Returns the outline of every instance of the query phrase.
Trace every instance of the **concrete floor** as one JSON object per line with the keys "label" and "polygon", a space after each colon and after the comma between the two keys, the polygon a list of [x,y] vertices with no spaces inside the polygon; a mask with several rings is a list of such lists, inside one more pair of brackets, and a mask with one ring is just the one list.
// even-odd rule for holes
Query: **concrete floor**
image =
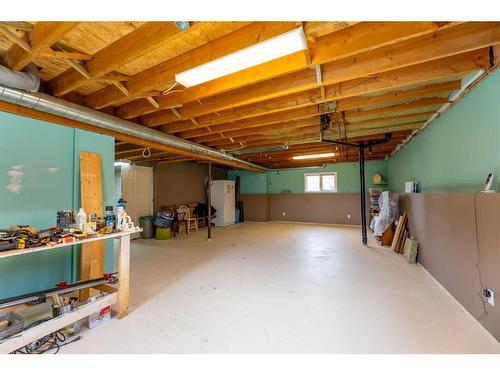
{"label": "concrete floor", "polygon": [[406,263],[402,257],[373,245],[366,249],[360,245],[359,228],[337,226],[278,223],[246,223],[224,228],[215,228],[213,242],[207,243],[205,230],[169,241],[141,240],[133,241],[131,267],[131,310],[129,316],[121,320],[115,319],[105,325],[83,333],[83,339],[62,349],[66,353],[500,353],[500,344],[488,333],[419,266]]}

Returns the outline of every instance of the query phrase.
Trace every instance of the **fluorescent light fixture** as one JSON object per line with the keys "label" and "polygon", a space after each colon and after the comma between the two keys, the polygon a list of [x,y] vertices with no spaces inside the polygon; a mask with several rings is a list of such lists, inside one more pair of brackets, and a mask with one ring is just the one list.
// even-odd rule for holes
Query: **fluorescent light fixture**
{"label": "fluorescent light fixture", "polygon": [[114,162],[114,166],[116,167],[129,166],[131,163],[131,161],[127,159],[119,159]]}
{"label": "fluorescent light fixture", "polygon": [[180,73],[175,75],[175,81],[186,87],[190,87],[222,77],[290,54],[307,49],[307,42],[302,27],[293,30],[249,47],[219,58],[207,63]]}
{"label": "fluorescent light fixture", "polygon": [[335,153],[323,153],[319,154],[303,155],[301,155],[292,157],[293,160],[299,160],[312,159],[321,158],[334,157],[335,155]]}

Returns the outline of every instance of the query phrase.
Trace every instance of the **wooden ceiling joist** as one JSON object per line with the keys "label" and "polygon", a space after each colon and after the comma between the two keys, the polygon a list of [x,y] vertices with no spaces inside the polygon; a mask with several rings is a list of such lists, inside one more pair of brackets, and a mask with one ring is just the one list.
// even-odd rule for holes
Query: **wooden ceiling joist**
{"label": "wooden ceiling joist", "polygon": [[[205,44],[193,50],[139,73],[131,78],[129,82],[129,89],[132,96],[137,95],[141,95],[153,90],[163,90],[167,88],[175,81],[175,74],[184,71],[252,45],[256,43],[284,33],[291,30],[296,27],[294,22],[254,22],[240,29]],[[89,95],[87,103],[90,107],[98,109],[115,104],[117,100],[122,100],[120,93],[110,87],[99,91]]]}
{"label": "wooden ceiling joist", "polygon": [[[308,21],[303,22],[193,22],[188,30],[181,31],[171,22],[0,22],[0,57],[4,65],[20,71],[31,61],[39,67],[42,90],[62,98],[147,127],[156,127],[161,131],[208,146],[232,152],[243,150],[242,157],[270,167],[311,165],[321,161],[295,161],[289,158],[294,153],[332,149],[319,141],[320,115],[328,114],[333,124],[324,136],[351,141],[381,137],[389,131],[394,135],[389,143],[373,148],[367,159],[383,158],[414,130],[420,128],[443,106],[449,106],[450,93],[462,88],[461,79],[482,69],[481,79],[497,68],[500,61],[500,22],[376,22]],[[303,27],[308,44],[306,49],[188,88],[175,83],[175,75],[297,28]],[[110,132],[119,140],[116,144],[116,156],[130,158],[137,162],[172,162],[204,158],[188,151],[166,147],[143,139]],[[107,132],[89,125],[45,115],[41,119],[103,133]],[[334,145],[338,154],[333,161],[356,160],[355,151]],[[0,109],[35,117],[41,114],[0,102]],[[153,154],[146,159],[143,155],[144,148],[149,148]],[[236,161],[224,164],[238,168],[242,164]],[[271,153],[260,152],[270,148],[278,151]]]}
{"label": "wooden ceiling joist", "polygon": [[[126,35],[98,52],[93,56],[92,60],[87,63],[87,68],[91,77],[97,78],[106,74],[160,47],[163,43],[167,43],[170,39],[183,32],[176,27],[174,22],[148,22],[134,31]],[[57,96],[61,96],[85,84],[86,80],[71,70],[69,70],[53,79],[50,84],[52,93]]]}
{"label": "wooden ceiling joist", "polygon": [[[324,64],[322,68],[323,85],[329,85],[354,79],[358,77],[366,77],[401,68],[459,54],[476,49],[500,43],[500,28],[493,23],[468,23],[443,29],[428,35],[417,34],[418,38],[406,40],[400,43],[391,44],[381,48],[375,48],[359,53],[352,57],[347,57]],[[256,84],[249,82],[236,84],[229,88],[215,92],[206,92],[202,95],[191,95],[192,90],[201,90],[202,85],[184,91],[182,100],[183,106],[180,111],[184,118],[202,115],[204,110],[212,112],[265,100],[276,97],[308,90],[317,86],[316,73],[310,69],[305,69]],[[229,90],[230,88],[230,93],[216,95],[205,100],[201,106],[193,103],[197,99]],[[171,103],[166,102],[161,105],[172,106],[178,104],[179,99],[173,96]],[[149,109],[145,108],[146,112],[142,113],[135,107],[134,116],[148,113]],[[255,81],[259,76],[256,72],[248,73]],[[125,111],[120,111],[118,115],[129,116]],[[218,80],[214,80],[205,85],[215,85]],[[239,89],[231,89],[249,84],[250,86]],[[220,78],[226,80],[231,79],[232,75]],[[234,74],[248,74],[244,71]],[[254,69],[264,69],[260,65]],[[293,71],[298,70],[294,67]]]}
{"label": "wooden ceiling joist", "polygon": [[[325,113],[332,112],[334,109],[323,109],[313,102],[307,106],[293,107],[294,102],[290,102],[291,107],[284,107],[282,111],[268,114],[253,116],[254,111],[240,108],[241,120],[235,118],[232,111],[228,113],[223,113],[219,116],[209,115],[198,118],[199,128],[185,121],[169,124],[161,128],[168,133],[175,133],[184,138],[193,138],[209,134],[213,132],[223,132],[243,128],[293,120]],[[334,108],[338,111],[353,110],[363,108],[376,108],[391,104],[399,104],[422,98],[447,97],[451,91],[460,89],[462,83],[458,80],[437,84],[425,85],[415,89],[401,90],[379,95],[355,97],[336,101]],[[267,102],[263,103],[261,109],[269,107],[280,107],[284,104],[290,103],[286,100],[280,104],[274,99],[271,103]],[[255,104],[255,110],[260,109]],[[208,125],[212,130],[207,130]]]}
{"label": "wooden ceiling joist", "polygon": [[27,65],[41,52],[45,50],[54,44],[62,38],[69,32],[78,25],[78,22],[37,22],[30,33],[28,37],[31,49],[31,53],[16,45],[12,46],[7,52],[5,57],[5,61],[8,67],[15,70],[21,70]]}

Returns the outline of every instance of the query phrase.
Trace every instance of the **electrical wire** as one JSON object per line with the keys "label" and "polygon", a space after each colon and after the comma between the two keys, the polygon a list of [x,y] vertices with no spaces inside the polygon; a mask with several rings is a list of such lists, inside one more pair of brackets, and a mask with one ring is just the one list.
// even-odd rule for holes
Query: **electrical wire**
{"label": "electrical wire", "polygon": [[[60,330],[47,335],[42,338],[19,349],[14,352],[16,354],[43,354],[48,352],[52,350],[56,351],[52,354],[57,354],[62,347],[77,341],[81,339],[81,336],[77,336],[76,338],[71,341],[66,341],[67,339],[66,335]],[[24,327],[23,331],[27,330],[38,325],[48,321],[53,318],[47,317],[35,321],[25,327]]]}
{"label": "electrical wire", "polygon": [[177,85],[179,83],[175,82],[174,83],[173,85],[172,85],[167,89],[162,92],[162,95],[167,95],[176,92],[182,92],[182,90],[173,90]]}
{"label": "electrical wire", "polygon": [[477,203],[477,197],[480,192],[476,192],[473,199],[474,213],[475,230],[476,250],[477,259],[476,266],[479,281],[480,285],[480,289],[478,293],[483,307],[483,312],[478,319],[480,321],[484,319],[488,314],[486,307],[486,303],[483,297],[484,285],[481,272],[480,265],[481,261],[480,252],[480,241],[478,227]]}

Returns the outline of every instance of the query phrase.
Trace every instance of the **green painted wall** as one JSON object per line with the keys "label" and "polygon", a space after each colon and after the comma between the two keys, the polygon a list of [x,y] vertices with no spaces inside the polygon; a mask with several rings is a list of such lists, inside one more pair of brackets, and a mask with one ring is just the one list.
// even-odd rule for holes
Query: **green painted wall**
{"label": "green painted wall", "polygon": [[[56,225],[56,210],[76,208],[79,206],[79,151],[99,152],[103,159],[104,204],[114,204],[114,138],[56,125],[6,113],[0,112],[0,228],[7,228],[15,224],[30,224],[41,230]],[[77,277],[76,266],[80,255],[69,247],[40,253],[0,259],[0,298],[51,287],[56,283],[63,280],[72,281]],[[22,166],[22,189],[18,192],[10,191],[11,179],[8,174],[14,166]],[[106,242],[106,270],[112,270],[113,264],[112,256],[113,252],[112,242]]]}
{"label": "green painted wall", "polygon": [[422,192],[442,192],[453,191],[460,192],[481,190],[488,173],[493,173],[495,177],[493,186],[497,191],[500,187],[500,154],[498,146],[500,138],[500,70],[481,82],[477,87],[408,144],[388,161],[390,189],[399,192],[404,191],[404,181],[417,180]]}
{"label": "green painted wall", "polygon": [[[234,179],[239,175],[241,179],[241,194],[279,194],[284,190],[291,190],[292,193],[304,193],[304,173],[327,172],[337,172],[338,184],[338,192],[343,193],[352,193],[359,192],[359,163],[338,163],[328,165],[322,169],[314,169],[310,168],[287,170],[268,171],[264,173],[257,173],[245,171],[228,171],[228,179]],[[368,161],[365,165],[365,173],[367,184],[367,189],[374,186],[372,183],[372,177],[375,173],[379,173],[385,178],[387,178],[387,162],[382,160]]]}

